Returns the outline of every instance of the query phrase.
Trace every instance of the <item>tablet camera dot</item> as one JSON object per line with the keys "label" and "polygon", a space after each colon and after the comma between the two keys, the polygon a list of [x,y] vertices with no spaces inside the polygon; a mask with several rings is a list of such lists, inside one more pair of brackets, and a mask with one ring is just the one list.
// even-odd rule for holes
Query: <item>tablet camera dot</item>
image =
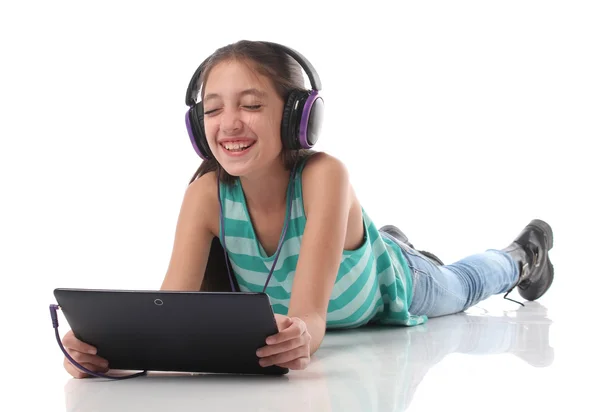
{"label": "tablet camera dot", "polygon": [[160,299],[155,299],[154,301],[155,305],[160,306],[164,305],[163,304],[163,301]]}

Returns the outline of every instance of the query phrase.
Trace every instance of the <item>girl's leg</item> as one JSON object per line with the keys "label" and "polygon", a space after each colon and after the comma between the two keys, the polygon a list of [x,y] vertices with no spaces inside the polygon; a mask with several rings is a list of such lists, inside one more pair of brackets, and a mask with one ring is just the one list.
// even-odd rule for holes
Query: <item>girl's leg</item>
{"label": "girl's leg", "polygon": [[490,249],[482,253],[467,257],[455,263],[443,266],[437,265],[415,250],[389,237],[401,246],[413,274],[413,297],[409,312],[414,315],[426,315],[431,318],[460,312],[493,295],[507,292],[518,281],[519,271],[517,263],[504,251]]}

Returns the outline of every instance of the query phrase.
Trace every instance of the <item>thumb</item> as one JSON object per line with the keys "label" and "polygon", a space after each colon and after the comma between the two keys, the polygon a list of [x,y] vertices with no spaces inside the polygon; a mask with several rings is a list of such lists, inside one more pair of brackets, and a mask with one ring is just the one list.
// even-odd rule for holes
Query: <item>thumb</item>
{"label": "thumb", "polygon": [[285,322],[285,328],[287,328],[291,327],[293,323],[293,319],[290,317],[286,317]]}
{"label": "thumb", "polygon": [[287,316],[278,316],[276,319],[279,331],[283,331],[291,326],[293,322],[291,318]]}

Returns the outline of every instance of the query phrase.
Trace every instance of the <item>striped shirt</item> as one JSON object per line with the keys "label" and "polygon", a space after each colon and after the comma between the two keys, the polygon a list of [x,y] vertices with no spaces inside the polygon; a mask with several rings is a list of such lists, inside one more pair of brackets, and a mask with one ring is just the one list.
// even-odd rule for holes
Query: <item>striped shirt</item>
{"label": "striped shirt", "polygon": [[[329,302],[326,321],[328,329],[357,327],[369,323],[389,324],[410,326],[424,323],[427,317],[410,315],[408,311],[412,297],[412,280],[406,260],[399,246],[391,240],[381,235],[363,208],[362,212],[365,235],[361,246],[353,250],[343,250],[337,275]],[[258,240],[251,221],[241,183],[237,178],[231,186],[219,181],[225,231],[225,244],[232,269],[242,292],[262,292],[276,255],[268,256]],[[265,292],[269,296],[274,313],[287,315],[296,268],[299,258],[300,247],[306,224],[302,193],[302,173],[306,159],[299,164],[295,175],[290,177],[287,195],[288,205],[291,200],[291,209],[286,210],[286,219],[289,219],[287,231],[274,271]],[[223,238],[223,230],[221,226],[219,238]]]}

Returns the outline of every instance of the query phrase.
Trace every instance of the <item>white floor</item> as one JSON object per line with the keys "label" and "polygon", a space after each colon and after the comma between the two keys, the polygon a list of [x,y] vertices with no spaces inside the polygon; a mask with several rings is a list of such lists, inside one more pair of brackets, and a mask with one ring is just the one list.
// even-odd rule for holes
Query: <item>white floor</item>
{"label": "white floor", "polygon": [[[195,410],[294,411],[427,411],[439,409],[469,411],[512,411],[543,410],[554,407],[582,410],[598,410],[594,379],[598,369],[596,345],[587,336],[590,323],[584,311],[579,310],[573,294],[549,293],[538,302],[528,303],[523,307],[500,297],[493,297],[461,314],[430,320],[426,325],[410,328],[368,328],[352,331],[329,333],[308,369],[277,378],[171,374],[158,374],[122,381],[108,381],[101,379],[72,380],[62,370],[59,346],[41,348],[46,357],[41,363],[45,370],[18,370],[23,376],[12,381],[14,392],[25,409],[41,400],[32,393],[45,397],[44,411],[172,411]],[[52,331],[48,317],[46,344],[51,341]],[[557,274],[563,279],[574,274],[562,270]],[[7,357],[8,363],[17,366],[18,359]]]}
{"label": "white floor", "polygon": [[550,344],[553,322],[546,307],[537,303],[518,308],[510,302],[496,302],[461,314],[432,320],[426,327],[370,329],[350,332],[331,333],[310,368],[304,372],[294,372],[283,378],[255,378],[211,376],[165,376],[157,375],[118,382],[102,382],[98,380],[71,380],[65,384],[66,411],[128,410],[133,411],[199,410],[376,411],[434,410],[445,404],[451,409],[472,410],[509,409],[515,404],[524,409],[555,405],[561,391],[570,378],[562,375],[555,365],[555,349]]}

